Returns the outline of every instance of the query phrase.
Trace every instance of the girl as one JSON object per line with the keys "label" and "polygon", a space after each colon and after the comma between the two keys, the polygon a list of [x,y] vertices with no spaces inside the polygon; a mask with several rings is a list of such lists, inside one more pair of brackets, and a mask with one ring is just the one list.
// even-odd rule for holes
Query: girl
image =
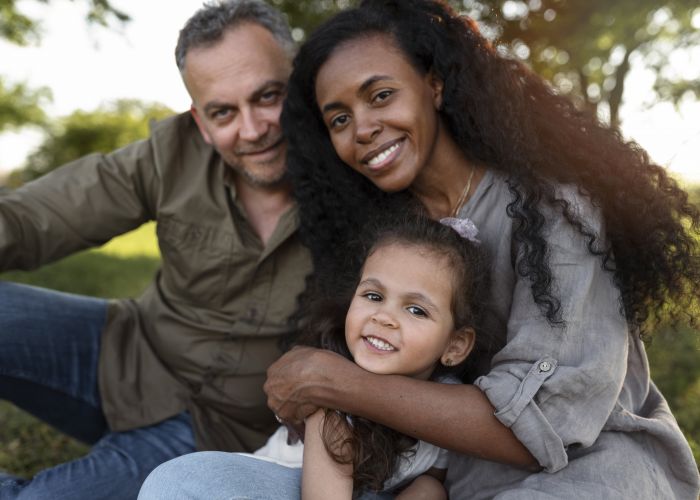
{"label": "girl", "polygon": [[[464,373],[466,359],[473,347],[485,284],[484,267],[476,243],[476,228],[467,220],[445,218],[444,225],[420,216],[404,215],[388,218],[384,217],[371,228],[357,252],[365,256],[361,271],[346,273],[334,299],[313,300],[305,332],[299,342],[337,352],[369,372],[388,375],[402,375],[422,380],[433,380],[445,383],[461,383],[455,376]],[[351,499],[353,492],[403,489],[398,498],[440,498],[446,496],[442,485],[447,459],[446,451],[424,442],[419,442],[376,423],[333,411],[319,410],[306,419],[304,446],[287,446],[287,429],[283,426],[256,455],[288,466],[301,466],[300,454],[303,449],[302,495],[304,499]]]}

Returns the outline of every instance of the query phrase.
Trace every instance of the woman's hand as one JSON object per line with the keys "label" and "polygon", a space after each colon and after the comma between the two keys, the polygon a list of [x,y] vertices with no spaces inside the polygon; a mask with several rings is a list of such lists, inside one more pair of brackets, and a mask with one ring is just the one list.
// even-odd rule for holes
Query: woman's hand
{"label": "woman's hand", "polygon": [[332,390],[338,386],[338,381],[347,380],[355,370],[362,370],[352,362],[333,352],[299,345],[287,353],[267,369],[267,380],[263,388],[268,398],[268,406],[279,418],[299,429],[305,418],[317,411],[321,407],[327,407],[324,397]]}

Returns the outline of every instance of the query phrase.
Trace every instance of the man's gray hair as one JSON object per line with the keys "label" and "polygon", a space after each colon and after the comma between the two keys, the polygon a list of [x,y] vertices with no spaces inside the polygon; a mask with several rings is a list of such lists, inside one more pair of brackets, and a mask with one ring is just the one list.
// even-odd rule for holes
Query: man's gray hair
{"label": "man's gray hair", "polygon": [[295,55],[296,47],[287,22],[283,14],[278,10],[261,0],[221,0],[216,2],[207,3],[190,18],[180,32],[175,52],[176,62],[180,72],[184,72],[186,54],[192,48],[209,46],[219,41],[227,30],[246,22],[256,23],[269,31],[291,58]]}

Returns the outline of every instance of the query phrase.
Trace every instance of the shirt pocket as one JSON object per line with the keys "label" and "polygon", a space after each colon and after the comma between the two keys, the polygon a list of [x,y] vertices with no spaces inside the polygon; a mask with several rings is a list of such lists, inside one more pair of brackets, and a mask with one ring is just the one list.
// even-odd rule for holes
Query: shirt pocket
{"label": "shirt pocket", "polygon": [[184,221],[172,216],[159,218],[157,226],[157,234],[162,257],[161,279],[167,290],[168,295],[180,298],[191,304],[209,308],[222,302],[226,283],[226,273],[231,253],[232,235],[217,228],[207,227],[201,224]]}

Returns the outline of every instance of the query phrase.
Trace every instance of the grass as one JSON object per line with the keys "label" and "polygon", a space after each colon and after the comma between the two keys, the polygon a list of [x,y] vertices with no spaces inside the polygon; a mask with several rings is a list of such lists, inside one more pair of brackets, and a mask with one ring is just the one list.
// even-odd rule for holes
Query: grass
{"label": "grass", "polygon": [[[160,261],[153,224],[147,224],[136,230],[114,239],[99,249],[82,252],[32,272],[11,272],[0,275],[0,279],[46,287],[68,292],[111,298],[138,296],[152,280]],[[63,435],[7,402],[0,400],[0,469],[25,477],[31,477],[38,471],[56,464],[71,460],[84,454],[88,450],[84,444]]]}
{"label": "grass", "polygon": [[[0,275],[0,279],[16,281],[76,293],[106,297],[136,297],[150,283],[159,264],[159,254],[155,239],[153,224],[147,224],[129,234],[116,238],[99,249],[83,252],[32,272],[13,272]],[[700,356],[700,333],[685,328],[677,333],[659,332],[647,349],[653,378],[666,397],[695,454],[696,460],[700,462]],[[41,469],[79,457],[87,451],[86,446],[66,437],[6,402],[0,401],[0,468],[24,477],[30,477]]]}

